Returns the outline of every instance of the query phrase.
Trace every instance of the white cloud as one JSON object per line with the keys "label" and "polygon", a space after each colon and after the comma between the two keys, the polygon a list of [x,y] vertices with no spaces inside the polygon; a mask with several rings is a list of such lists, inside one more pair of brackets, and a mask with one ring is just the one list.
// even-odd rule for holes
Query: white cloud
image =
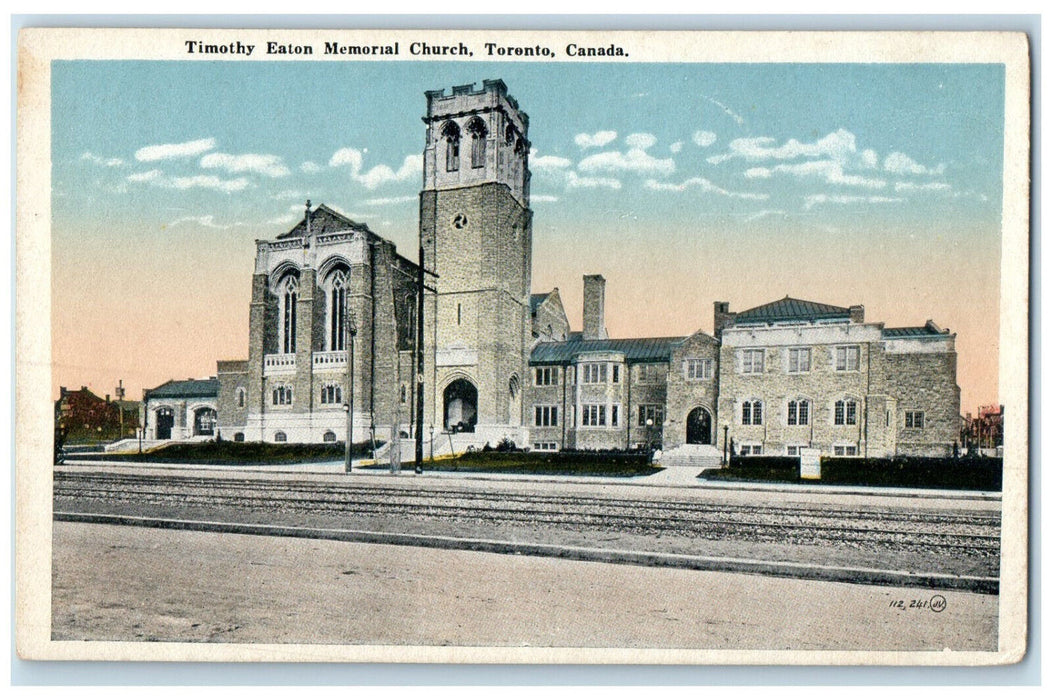
{"label": "white cloud", "polygon": [[207,138],[180,143],[151,145],[138,149],[135,154],[136,161],[147,162],[168,159],[195,156],[215,148],[216,142],[215,138]]}
{"label": "white cloud", "polygon": [[559,201],[559,197],[552,195],[531,195],[530,199],[531,203],[546,203],[555,202]]}
{"label": "white cloud", "polygon": [[780,145],[772,137],[752,137],[735,139],[730,142],[727,153],[709,157],[708,162],[717,164],[734,159],[742,159],[752,162],[771,160],[787,160],[801,158],[819,158],[833,160],[845,166],[871,168],[876,166],[876,154],[873,150],[859,151],[855,135],[844,129],[839,129],[813,142],[805,143],[792,138]]}
{"label": "white cloud", "polygon": [[763,218],[777,216],[785,217],[788,213],[783,210],[761,210],[761,211],[750,213],[743,217],[743,222],[752,222]]}
{"label": "white cloud", "polygon": [[299,166],[302,173],[312,174],[321,171],[321,166],[316,163],[312,161],[305,161]]}
{"label": "white cloud", "polygon": [[408,195],[408,196],[376,198],[365,200],[360,203],[365,206],[382,206],[412,202],[418,201],[418,196],[414,195]]}
{"label": "white cloud", "polygon": [[97,155],[89,151],[85,151],[79,159],[88,161],[95,165],[110,167],[118,167],[124,164],[123,160],[115,157],[107,158]]}
{"label": "white cloud", "polygon": [[707,147],[713,144],[717,139],[717,135],[713,132],[698,130],[693,133],[692,138],[693,143],[700,147]]}
{"label": "white cloud", "polygon": [[895,192],[941,191],[943,192],[948,191],[952,188],[948,183],[940,182],[914,183],[910,182],[897,182],[894,186]]}
{"label": "white cloud", "polygon": [[407,181],[422,174],[423,166],[423,159],[421,155],[416,154],[406,156],[398,171],[394,171],[386,165],[377,165],[361,176],[356,172],[352,172],[352,178],[370,190],[387,183]]}
{"label": "white cloud", "polygon": [[882,203],[897,203],[905,201],[901,198],[881,196],[839,195],[816,194],[806,197],[804,207],[806,209],[810,209],[817,205],[824,204],[846,204],[869,203],[881,204]]}
{"label": "white cloud", "polygon": [[684,145],[682,141],[678,141],[673,143],[669,145],[669,150],[672,154],[676,154],[680,152]]}
{"label": "white cloud", "polygon": [[943,173],[946,165],[942,164],[933,168],[928,168],[902,153],[898,152],[892,152],[885,158],[883,166],[884,170],[888,172],[900,175],[939,175]]}
{"label": "white cloud", "polygon": [[739,115],[733,111],[727,106],[721,102],[714,99],[714,98],[704,95],[700,95],[703,99],[720,108],[723,112],[729,116],[740,126],[744,125],[744,119]]}
{"label": "white cloud", "polygon": [[625,137],[625,143],[631,148],[645,151],[653,146],[657,143],[657,139],[653,134],[647,133],[635,133]]}
{"label": "white cloud", "polygon": [[622,184],[617,178],[595,177],[582,177],[572,170],[567,173],[566,186],[569,189],[585,189],[606,188],[616,190],[621,189]]}
{"label": "white cloud", "polygon": [[396,171],[384,164],[375,166],[363,174],[362,170],[365,151],[349,147],[337,150],[330,159],[329,163],[330,167],[338,167],[345,166],[349,167],[351,179],[369,189],[374,189],[387,183],[406,181],[421,175],[423,168],[423,157],[418,154],[409,155],[405,157],[400,168]]}
{"label": "white cloud", "polygon": [[886,181],[878,178],[870,178],[858,175],[846,174],[841,163],[833,160],[813,160],[790,164],[781,164],[771,167],[756,167],[747,169],[744,174],[747,179],[769,179],[775,174],[786,174],[800,178],[814,177],[823,179],[830,184],[851,186],[872,189],[880,189],[886,186]]}
{"label": "white cloud", "polygon": [[217,224],[214,219],[214,215],[195,216],[182,217],[171,222],[168,226],[172,227],[184,224],[195,224],[202,227],[218,229],[228,229],[237,226],[242,226],[245,224],[238,222],[231,224]]}
{"label": "white cloud", "polygon": [[672,158],[664,159],[655,158],[639,148],[632,148],[626,152],[609,151],[596,154],[585,158],[578,165],[578,170],[584,173],[613,173],[632,172],[648,174],[669,174],[675,171],[675,162]]}
{"label": "white cloud", "polygon": [[605,146],[617,138],[617,131],[599,131],[593,134],[581,133],[577,134],[574,138],[575,143],[583,149]]}
{"label": "white cloud", "polygon": [[737,192],[729,191],[714,184],[706,178],[692,177],[680,183],[663,183],[649,178],[644,184],[646,188],[655,191],[682,192],[692,189],[698,189],[704,192],[717,194],[727,197],[761,201],[769,198],[769,194]]}
{"label": "white cloud", "polygon": [[557,173],[563,171],[571,166],[572,162],[568,159],[557,156],[546,155],[533,158],[530,161],[530,167],[534,172],[551,173]]}
{"label": "white cloud", "polygon": [[126,180],[133,182],[145,182],[157,180],[162,175],[162,171],[154,168],[153,170],[131,174],[127,176]]}
{"label": "white cloud", "polygon": [[202,158],[200,162],[201,167],[208,169],[220,168],[230,173],[254,173],[274,178],[287,176],[291,173],[278,156],[269,154],[245,154],[209,153]]}
{"label": "white cloud", "polygon": [[227,180],[211,175],[197,175],[188,177],[177,177],[159,182],[166,187],[183,190],[195,188],[210,189],[227,193],[244,190],[249,186],[249,181],[244,178],[239,178]]}

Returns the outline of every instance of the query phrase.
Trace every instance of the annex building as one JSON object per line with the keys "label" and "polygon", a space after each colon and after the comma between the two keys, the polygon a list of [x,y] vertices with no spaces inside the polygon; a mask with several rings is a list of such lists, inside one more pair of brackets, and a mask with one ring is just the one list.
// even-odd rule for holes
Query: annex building
{"label": "annex building", "polygon": [[507,440],[537,450],[663,448],[666,456],[722,453],[726,442],[738,454],[797,454],[803,446],[842,456],[950,455],[960,434],[955,336],[931,321],[914,327],[892,328],[865,319],[862,305],[844,307],[788,297],[735,313],[727,302],[714,302],[713,335],[700,331],[685,337],[611,339],[605,330],[605,279],[596,273],[584,277],[583,329],[571,330],[557,289],[535,294],[531,289],[533,212],[530,208],[529,121],[501,80],[486,80],[480,90],[471,85],[426,92],[423,188],[420,194],[419,240],[426,270],[437,274],[424,298],[424,337],[417,338],[417,263],[401,256],[390,242],[326,205],[306,207],[302,221],[273,239],[257,241],[247,359],[219,361],[215,378],[168,383],[146,393],[144,415],[148,439],[189,438],[279,442],[317,442],[345,440],[348,403],[356,442],[412,434],[417,403],[414,352],[422,342],[425,439],[435,454]]}

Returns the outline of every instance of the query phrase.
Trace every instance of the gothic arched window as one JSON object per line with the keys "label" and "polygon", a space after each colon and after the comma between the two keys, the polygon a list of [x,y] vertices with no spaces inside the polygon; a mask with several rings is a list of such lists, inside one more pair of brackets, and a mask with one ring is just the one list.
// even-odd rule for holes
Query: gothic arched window
{"label": "gothic arched window", "polygon": [[329,324],[329,349],[335,351],[346,349],[347,303],[347,271],[340,269],[331,274],[328,281],[327,295],[329,306],[328,320]]}
{"label": "gothic arched window", "polygon": [[279,288],[281,335],[281,353],[296,353],[296,310],[298,295],[298,280],[293,276],[289,274],[281,284]]}
{"label": "gothic arched window", "polygon": [[477,117],[469,123],[467,128],[471,136],[471,168],[483,168],[485,164],[485,157],[487,130],[483,121]]}
{"label": "gothic arched window", "polygon": [[742,403],[742,425],[763,425],[763,403],[758,399],[753,401],[746,401]]}
{"label": "gothic arched window", "polygon": [[453,172],[459,170],[460,146],[460,140],[461,136],[459,127],[454,122],[450,121],[445,124],[442,131],[442,135],[446,142],[446,168],[447,172]]}

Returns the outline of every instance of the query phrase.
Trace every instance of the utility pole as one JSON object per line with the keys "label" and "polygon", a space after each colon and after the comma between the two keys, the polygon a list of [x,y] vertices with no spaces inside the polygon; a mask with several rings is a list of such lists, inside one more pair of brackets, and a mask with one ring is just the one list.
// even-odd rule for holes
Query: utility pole
{"label": "utility pole", "polygon": [[[354,342],[357,330],[352,318],[349,308],[346,308],[345,328],[346,338],[348,345],[348,350],[346,366],[346,374],[348,393],[345,409],[347,415],[346,430],[345,461],[345,473],[352,473],[353,420],[354,380],[353,372],[354,358]],[[346,304],[349,307],[350,299],[348,294]]]}
{"label": "utility pole", "polygon": [[421,241],[418,252],[419,256],[417,278],[417,310],[416,319],[417,323],[416,392],[415,459],[414,463],[415,473],[419,474],[423,473],[423,420],[424,398],[423,392],[424,386],[424,297],[425,287],[424,278],[425,270],[424,247]]}
{"label": "utility pole", "polygon": [[118,387],[115,388],[115,393],[119,416],[119,432],[118,441],[123,440],[124,436],[123,425],[123,400],[125,395],[125,391],[123,387],[123,380],[119,379]]}

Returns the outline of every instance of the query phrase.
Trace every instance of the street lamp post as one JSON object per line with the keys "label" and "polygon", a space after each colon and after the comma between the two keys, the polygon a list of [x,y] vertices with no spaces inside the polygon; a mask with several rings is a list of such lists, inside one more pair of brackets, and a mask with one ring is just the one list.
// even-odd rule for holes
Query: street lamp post
{"label": "street lamp post", "polygon": [[723,427],[724,431],[724,439],[723,462],[723,466],[727,466],[728,462],[728,438],[729,426],[725,424]]}
{"label": "street lamp post", "polygon": [[646,424],[646,447],[649,459],[652,463],[653,459],[652,431],[654,423],[653,418],[647,418],[645,422]]}
{"label": "street lamp post", "polygon": [[346,366],[346,375],[348,391],[347,402],[344,406],[346,415],[345,473],[352,473],[353,419],[354,381],[353,373],[354,357],[354,342],[357,330],[348,308],[345,323],[346,337],[348,344],[348,352]]}

